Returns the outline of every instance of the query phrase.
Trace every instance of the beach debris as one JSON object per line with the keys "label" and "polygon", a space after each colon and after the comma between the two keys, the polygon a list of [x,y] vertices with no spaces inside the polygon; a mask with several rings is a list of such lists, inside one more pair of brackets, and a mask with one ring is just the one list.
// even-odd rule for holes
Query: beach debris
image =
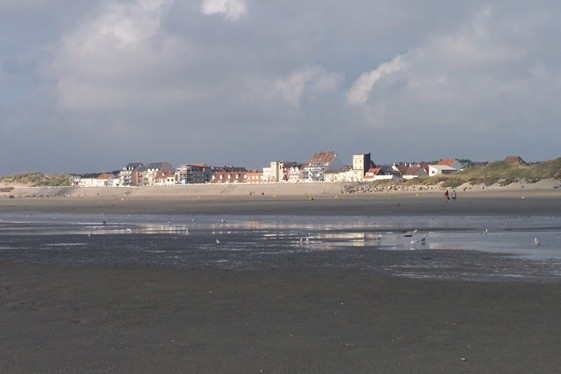
{"label": "beach debris", "polygon": [[542,244],[540,240],[536,237],[534,239],[534,244],[537,246],[541,246]]}
{"label": "beach debris", "polygon": [[125,231],[128,232],[132,232],[132,229],[130,228],[126,228]]}
{"label": "beach debris", "polygon": [[460,360],[466,362],[464,361],[468,361],[468,359],[463,357],[461,357]]}

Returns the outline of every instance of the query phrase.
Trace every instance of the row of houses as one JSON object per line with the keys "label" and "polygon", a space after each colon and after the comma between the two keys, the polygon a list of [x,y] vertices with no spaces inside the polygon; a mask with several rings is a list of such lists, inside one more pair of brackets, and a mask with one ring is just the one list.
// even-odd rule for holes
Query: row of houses
{"label": "row of houses", "polygon": [[370,153],[353,155],[352,165],[345,165],[334,151],[323,151],[312,155],[308,162],[302,163],[291,161],[273,161],[261,171],[232,166],[209,166],[203,163],[182,164],[175,168],[168,162],[161,162],[144,164],[140,162],[133,162],[126,165],[117,173],[113,174],[109,173],[100,175],[95,178],[87,178],[73,177],[72,183],[77,186],[88,187],[123,186],[160,186],[190,184],[217,183],[272,183],[285,182],[289,183],[312,182],[368,182],[389,179],[406,179],[450,173],[458,171],[467,166],[456,160],[442,160],[437,163],[400,164],[384,165],[377,166],[372,160]]}

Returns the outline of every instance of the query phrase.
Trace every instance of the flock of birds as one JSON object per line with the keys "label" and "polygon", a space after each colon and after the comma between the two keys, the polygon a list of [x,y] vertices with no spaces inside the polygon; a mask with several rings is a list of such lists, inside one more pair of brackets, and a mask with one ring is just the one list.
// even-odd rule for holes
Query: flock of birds
{"label": "flock of birds", "polygon": [[[411,250],[417,249],[417,245],[426,246],[426,236],[424,235],[419,239],[412,239],[409,244]],[[311,239],[308,235],[307,237],[300,237],[298,243],[299,247],[300,246],[308,245],[312,243]],[[406,232],[404,236],[407,237],[412,237],[418,232],[418,228],[410,232]],[[536,237],[534,237],[534,246],[541,246],[542,242]],[[189,227],[185,227],[183,231],[184,235],[190,235]],[[377,234],[379,235],[373,238],[375,240],[382,240],[382,234]],[[488,227],[484,229],[483,235],[488,235],[489,233]],[[193,217],[192,221],[193,227],[197,224],[196,220]],[[132,229],[126,227],[125,232],[132,232]],[[89,239],[93,236],[91,231],[87,235]],[[220,223],[225,224],[227,220],[221,219]],[[221,244],[220,240],[216,238],[216,244]],[[103,220],[102,224],[106,225],[108,221]]]}

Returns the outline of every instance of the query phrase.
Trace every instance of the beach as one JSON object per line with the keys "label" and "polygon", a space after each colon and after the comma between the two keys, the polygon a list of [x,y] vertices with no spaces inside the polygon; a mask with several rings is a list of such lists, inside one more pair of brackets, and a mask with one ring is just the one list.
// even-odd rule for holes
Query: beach
{"label": "beach", "polygon": [[129,188],[17,188],[0,198],[0,212],[30,211],[34,212],[99,213],[203,214],[264,215],[271,214],[328,215],[332,214],[353,215],[424,215],[428,214],[447,215],[558,215],[561,210],[561,189],[555,188],[557,181],[545,181],[534,185],[517,185],[506,188],[486,188],[482,186],[474,187],[465,191],[458,189],[458,198],[454,201],[444,199],[444,189],[384,192],[344,194],[345,183],[334,183],[205,185]]}
{"label": "beach", "polygon": [[[261,251],[261,228],[227,232],[215,224],[198,237],[193,225],[191,237],[140,233],[96,235],[89,239],[83,234],[67,233],[45,236],[0,235],[0,312],[2,340],[0,344],[0,371],[7,372],[252,372],[280,373],[297,372],[396,372],[484,372],[553,372],[561,365],[561,330],[559,266],[551,261],[547,276],[532,277],[544,269],[539,261],[520,260],[500,254],[430,248],[422,252],[403,250],[373,250],[371,242],[359,248],[302,251],[286,245],[294,239],[281,237],[271,249]],[[464,216],[489,217],[492,222],[521,217],[523,230],[526,216],[545,218],[554,233],[561,206],[559,190],[523,189],[459,192],[457,201],[445,201],[441,191],[341,195],[336,189],[283,195],[280,191],[251,194],[160,194],[138,193],[79,196],[20,197],[0,199],[1,216],[63,213],[69,216],[87,214],[111,220],[112,215],[156,214],[160,220],[213,217],[245,220],[278,215],[290,217],[344,217],[349,222],[360,216],[377,220],[416,217],[415,224],[428,215],[459,220]],[[189,241],[195,241],[201,249],[177,262],[151,261],[158,256],[174,255]],[[253,243],[257,251],[226,251],[210,245],[216,238],[240,244]],[[412,278],[400,276],[410,264],[416,264],[428,276]],[[130,260],[141,245],[154,250]],[[504,277],[512,269],[521,270],[522,278]],[[71,242],[85,242],[83,247],[62,246]],[[497,269],[508,272],[494,278],[490,272]],[[443,268],[453,276],[438,278]],[[270,255],[277,246],[283,255]],[[425,270],[427,263],[442,265]],[[244,260],[249,266],[235,266]],[[537,229],[545,231],[538,219]],[[33,250],[44,245],[44,252]],[[231,266],[222,266],[226,258]]]}

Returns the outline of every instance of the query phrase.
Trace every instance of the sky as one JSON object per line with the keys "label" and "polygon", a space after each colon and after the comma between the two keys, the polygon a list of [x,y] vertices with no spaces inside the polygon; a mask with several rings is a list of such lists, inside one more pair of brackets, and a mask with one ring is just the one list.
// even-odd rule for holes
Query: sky
{"label": "sky", "polygon": [[233,165],[260,169],[277,160],[305,162],[313,153],[333,149],[345,164],[351,164],[353,154],[370,152],[375,163],[465,158],[476,161],[495,160],[517,154],[529,162],[561,157],[561,42],[561,3],[553,1],[340,0],[0,0],[0,175],[31,171],[73,173],[118,170],[130,162],[206,163],[210,165]]}

